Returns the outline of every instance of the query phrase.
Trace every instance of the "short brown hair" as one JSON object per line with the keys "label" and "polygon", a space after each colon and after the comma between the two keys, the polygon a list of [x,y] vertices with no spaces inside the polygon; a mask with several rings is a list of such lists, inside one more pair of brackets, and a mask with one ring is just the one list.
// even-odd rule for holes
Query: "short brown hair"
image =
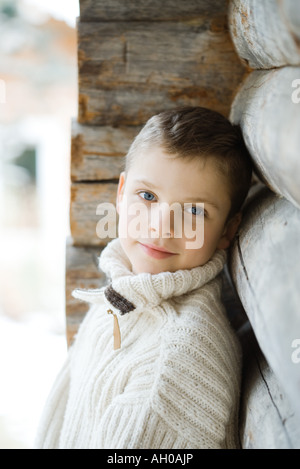
{"label": "short brown hair", "polygon": [[228,219],[239,211],[247,195],[251,183],[252,169],[251,158],[244,142],[239,126],[234,125],[220,113],[203,107],[184,107],[164,111],[150,118],[133,142],[126,157],[126,171],[130,167],[133,157],[143,148],[155,145],[160,146],[168,153],[180,158],[213,158],[220,173],[229,180],[231,195],[231,208]]}

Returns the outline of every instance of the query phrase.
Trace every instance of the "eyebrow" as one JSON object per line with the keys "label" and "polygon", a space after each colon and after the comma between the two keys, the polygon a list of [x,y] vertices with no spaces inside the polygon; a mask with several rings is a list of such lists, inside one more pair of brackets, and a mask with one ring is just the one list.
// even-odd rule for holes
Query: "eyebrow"
{"label": "eyebrow", "polygon": [[138,183],[140,183],[149,187],[151,187],[155,190],[159,188],[158,187],[154,185],[154,184],[149,181],[142,180],[138,179],[137,179],[133,182]]}
{"label": "eyebrow", "polygon": [[[197,197],[190,197],[184,202],[187,203],[201,203],[213,206],[215,209],[220,210],[220,208],[215,202],[205,199],[199,197],[199,195],[195,196]],[[139,183],[145,185],[154,189],[155,191],[157,188],[157,186],[156,186],[149,181],[141,180],[142,179],[138,179],[134,181],[137,183]]]}
{"label": "eyebrow", "polygon": [[[220,208],[215,202],[202,198],[197,197],[194,199],[189,199],[184,203],[192,203],[196,204],[197,203],[201,203],[213,206],[215,209],[220,210]],[[199,199],[200,200],[195,200],[195,199]]]}

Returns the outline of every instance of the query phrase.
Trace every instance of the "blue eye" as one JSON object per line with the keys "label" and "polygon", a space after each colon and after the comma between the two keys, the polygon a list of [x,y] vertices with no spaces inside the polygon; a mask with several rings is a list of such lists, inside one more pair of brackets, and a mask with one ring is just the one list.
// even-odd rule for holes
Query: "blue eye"
{"label": "blue eye", "polygon": [[141,191],[139,194],[144,200],[149,201],[153,201],[155,198],[155,196],[149,192],[145,191]]}
{"label": "blue eye", "polygon": [[201,207],[197,206],[193,205],[195,206],[188,207],[187,209],[189,212],[190,213],[194,216],[198,216],[203,215],[205,214],[204,209]]}

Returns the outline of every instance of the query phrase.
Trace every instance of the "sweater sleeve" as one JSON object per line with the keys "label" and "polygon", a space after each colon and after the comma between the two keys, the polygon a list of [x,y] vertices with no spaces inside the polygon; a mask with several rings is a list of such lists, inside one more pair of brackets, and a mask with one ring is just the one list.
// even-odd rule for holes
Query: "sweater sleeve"
{"label": "sweater sleeve", "polygon": [[69,377],[70,357],[67,357],[66,361],[56,379],[48,397],[39,423],[35,441],[35,449],[55,449],[59,448],[59,440],[69,393]]}
{"label": "sweater sleeve", "polygon": [[90,443],[92,448],[115,449],[183,449],[193,448],[194,445],[176,431],[154,410],[150,403],[141,402],[140,404],[135,404],[113,403],[109,406],[98,425],[98,432],[94,432],[93,437],[94,441]]}

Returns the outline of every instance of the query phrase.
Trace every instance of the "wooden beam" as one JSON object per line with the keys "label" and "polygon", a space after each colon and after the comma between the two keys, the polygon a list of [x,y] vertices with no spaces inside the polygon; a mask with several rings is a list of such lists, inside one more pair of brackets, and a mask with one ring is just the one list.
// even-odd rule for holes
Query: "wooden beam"
{"label": "wooden beam", "polygon": [[82,21],[162,21],[186,21],[194,19],[201,15],[210,16],[214,17],[217,13],[224,14],[227,9],[227,4],[222,0],[215,0],[211,3],[206,0],[163,0],[129,0],[80,0],[80,16]]}
{"label": "wooden beam", "polygon": [[300,296],[299,286],[300,282],[300,244],[299,240],[300,224],[300,211],[285,199],[277,196],[265,187],[249,200],[239,232],[231,250],[229,258],[229,267],[234,284],[253,329],[261,349],[289,399],[295,407],[295,411],[300,418],[300,365],[293,360],[293,356],[295,340],[300,339],[300,318],[299,314]]}
{"label": "wooden beam", "polygon": [[[97,208],[100,204],[107,203],[115,205],[117,192],[117,181],[115,182],[105,182],[83,183],[80,182],[71,184],[70,219],[70,230],[74,245],[93,246],[105,246],[111,238],[102,238],[97,231],[98,223],[102,216],[97,212]],[[112,217],[112,230],[116,233],[116,217]],[[104,219],[107,213],[102,213]]]}
{"label": "wooden beam", "polygon": [[192,22],[100,22],[78,23],[79,104],[78,119],[81,124],[122,126],[127,125],[143,125],[149,117],[162,110],[183,105],[198,105],[207,106],[228,116],[231,103],[237,87],[246,73],[236,54],[228,31],[225,16],[223,25],[217,30],[212,31],[207,17],[200,17]]}
{"label": "wooden beam", "polygon": [[252,0],[231,0],[229,7],[229,22],[231,35],[237,51],[243,62],[253,69],[267,69],[289,65],[300,65],[300,36],[299,5],[297,1],[289,0],[266,0],[262,1]]}
{"label": "wooden beam", "polygon": [[[286,67],[267,71],[254,71],[248,76],[232,104],[230,119],[241,126],[246,144],[251,154],[260,176],[265,183],[273,190],[286,198],[300,208],[300,186],[299,182],[300,168],[299,150],[300,146],[300,79],[300,67]],[[292,86],[298,83],[298,89]]]}
{"label": "wooden beam", "polygon": [[121,171],[123,171],[125,163],[124,158],[134,138],[140,130],[140,127],[126,127],[116,128],[109,126],[94,126],[80,125],[76,120],[72,120],[72,127],[71,156],[71,181],[96,181],[103,180],[118,179]]}

